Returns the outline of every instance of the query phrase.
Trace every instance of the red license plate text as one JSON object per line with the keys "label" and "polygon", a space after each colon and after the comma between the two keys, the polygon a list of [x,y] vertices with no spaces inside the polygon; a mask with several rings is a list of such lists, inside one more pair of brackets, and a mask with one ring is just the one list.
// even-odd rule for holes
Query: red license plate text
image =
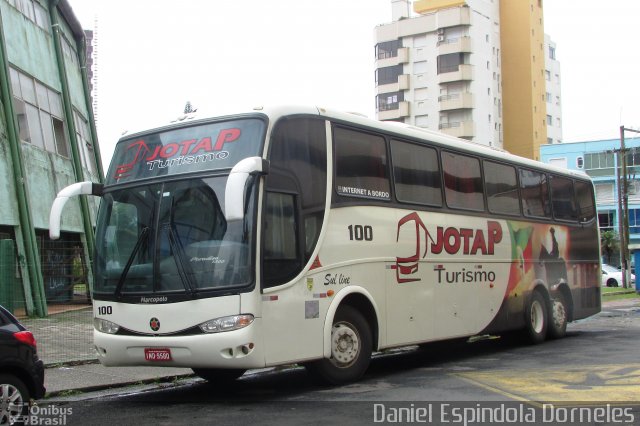
{"label": "red license plate text", "polygon": [[144,350],[145,356],[145,360],[155,362],[170,361],[172,360],[171,353],[170,349],[166,348],[145,348]]}

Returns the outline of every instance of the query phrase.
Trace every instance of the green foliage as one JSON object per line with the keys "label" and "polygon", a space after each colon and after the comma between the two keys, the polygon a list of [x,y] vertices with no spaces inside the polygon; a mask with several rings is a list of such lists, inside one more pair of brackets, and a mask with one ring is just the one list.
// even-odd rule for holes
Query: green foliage
{"label": "green foliage", "polygon": [[613,254],[619,249],[619,241],[618,234],[614,231],[605,231],[601,233],[600,241],[602,254],[606,256],[608,264],[611,264],[611,258]]}

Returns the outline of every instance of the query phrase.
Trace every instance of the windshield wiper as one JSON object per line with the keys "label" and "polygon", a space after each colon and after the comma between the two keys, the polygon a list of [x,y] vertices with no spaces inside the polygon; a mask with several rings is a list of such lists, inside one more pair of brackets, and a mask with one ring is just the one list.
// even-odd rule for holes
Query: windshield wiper
{"label": "windshield wiper", "polygon": [[191,269],[184,259],[184,250],[172,226],[168,224],[166,227],[168,231],[169,239],[169,243],[174,253],[174,257],[181,280],[185,288],[192,296],[196,296],[196,290],[193,284],[191,277],[193,273]]}
{"label": "windshield wiper", "polygon": [[150,232],[150,227],[144,227],[129,257],[120,277],[117,285],[115,291],[115,295],[118,300],[122,299],[121,298],[122,288],[124,284],[127,275],[132,265],[136,255],[140,249],[143,243],[146,239]]}

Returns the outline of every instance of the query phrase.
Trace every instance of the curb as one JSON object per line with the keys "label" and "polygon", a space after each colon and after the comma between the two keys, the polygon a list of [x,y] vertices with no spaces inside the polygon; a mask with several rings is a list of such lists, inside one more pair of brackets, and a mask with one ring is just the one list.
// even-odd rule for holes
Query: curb
{"label": "curb", "polygon": [[100,363],[96,357],[95,359],[73,360],[69,361],[65,361],[45,363],[44,366],[45,369],[50,369],[64,367],[70,367],[83,365],[98,364]]}
{"label": "curb", "polygon": [[195,374],[191,373],[192,374],[175,375],[163,376],[153,378],[108,384],[96,385],[50,392],[46,393],[42,400],[49,400],[49,399],[62,396],[63,397],[85,393],[115,389],[136,385],[143,385],[163,383],[173,382],[184,378],[195,377]]}

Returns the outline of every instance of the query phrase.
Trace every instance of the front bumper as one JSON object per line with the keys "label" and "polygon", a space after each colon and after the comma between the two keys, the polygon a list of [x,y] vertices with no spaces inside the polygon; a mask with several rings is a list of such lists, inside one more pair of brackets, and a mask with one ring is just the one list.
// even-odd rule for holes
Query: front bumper
{"label": "front bumper", "polygon": [[[94,329],[94,342],[97,352],[99,361],[106,366],[156,366],[198,368],[236,368],[241,369],[260,368],[265,366],[265,356],[261,330],[261,318],[256,318],[252,324],[242,329],[227,332],[181,336],[138,336],[105,334]],[[145,359],[145,352],[146,348],[167,349],[171,352],[171,360],[165,361],[149,361]]]}

